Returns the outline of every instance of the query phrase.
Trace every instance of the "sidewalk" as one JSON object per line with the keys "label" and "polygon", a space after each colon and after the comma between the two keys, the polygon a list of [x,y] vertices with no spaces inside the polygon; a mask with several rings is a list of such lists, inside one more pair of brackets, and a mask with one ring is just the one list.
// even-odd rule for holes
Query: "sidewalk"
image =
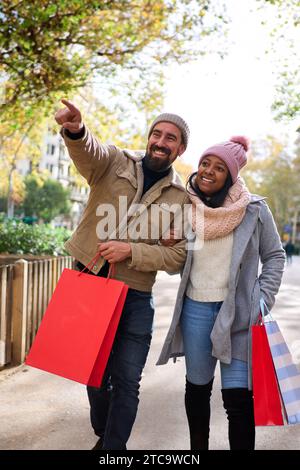
{"label": "sidewalk", "polygon": [[[96,440],[89,422],[89,408],[84,385],[79,384],[26,366],[22,366],[16,369],[0,372],[0,414],[1,418],[0,437],[0,449],[14,450],[19,449],[66,449],[90,449]],[[128,445],[128,449],[159,450],[168,449],[189,450],[189,441],[183,401],[185,368],[183,360],[163,366],[155,366],[170,320],[180,277],[160,273],[154,290],[156,309],[154,336],[141,387],[140,405],[136,422]],[[295,360],[300,364],[300,257],[294,257],[293,264],[286,268],[283,284],[277,297],[277,302],[272,314],[278,321]],[[257,428],[257,449],[300,449],[300,425],[293,426]],[[227,422],[221,400],[219,370],[216,375],[212,400],[211,449],[228,449],[227,430]]]}

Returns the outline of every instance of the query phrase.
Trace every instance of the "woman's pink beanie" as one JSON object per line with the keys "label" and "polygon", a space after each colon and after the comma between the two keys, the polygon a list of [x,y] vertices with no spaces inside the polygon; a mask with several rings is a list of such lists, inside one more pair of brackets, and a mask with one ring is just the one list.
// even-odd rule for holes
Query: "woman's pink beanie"
{"label": "woman's pink beanie", "polygon": [[222,143],[217,144],[207,149],[201,156],[199,162],[199,166],[204,157],[211,156],[216,156],[223,160],[227,166],[232,178],[233,183],[236,182],[238,175],[239,171],[242,167],[246,165],[247,161],[246,153],[249,147],[249,141],[247,137],[243,136],[235,136],[230,138],[230,140]]}

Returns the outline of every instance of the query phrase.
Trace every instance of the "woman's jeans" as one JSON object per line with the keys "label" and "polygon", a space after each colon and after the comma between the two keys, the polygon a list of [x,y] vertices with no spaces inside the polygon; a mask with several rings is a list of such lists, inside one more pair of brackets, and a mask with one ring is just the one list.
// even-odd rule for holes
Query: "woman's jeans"
{"label": "woman's jeans", "polygon": [[[185,296],[181,318],[181,329],[183,337],[185,355],[187,380],[193,384],[198,385],[208,384],[214,376],[217,360],[212,354],[212,343],[210,337],[215,321],[223,302],[197,302]],[[235,359],[232,359],[231,364],[225,364],[220,362],[222,389],[243,388],[248,388],[248,367],[247,362]]]}

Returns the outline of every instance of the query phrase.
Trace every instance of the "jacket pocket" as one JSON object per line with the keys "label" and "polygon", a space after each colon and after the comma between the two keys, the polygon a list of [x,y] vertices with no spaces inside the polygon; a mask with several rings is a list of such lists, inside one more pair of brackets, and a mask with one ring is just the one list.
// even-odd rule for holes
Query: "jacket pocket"
{"label": "jacket pocket", "polygon": [[261,292],[260,287],[259,280],[260,279],[256,278],[252,293],[251,300],[251,312],[250,325],[255,324],[258,318],[260,311],[260,304]]}
{"label": "jacket pocket", "polygon": [[130,173],[128,169],[124,168],[123,169],[123,165],[120,165],[120,166],[116,168],[116,173],[119,178],[123,178],[129,181],[134,188],[137,189],[138,186],[136,177],[132,174]]}

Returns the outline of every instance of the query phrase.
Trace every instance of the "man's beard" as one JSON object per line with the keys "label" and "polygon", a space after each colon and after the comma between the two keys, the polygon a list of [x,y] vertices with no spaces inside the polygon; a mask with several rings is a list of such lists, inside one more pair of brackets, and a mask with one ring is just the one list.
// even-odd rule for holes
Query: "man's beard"
{"label": "man's beard", "polygon": [[[154,144],[150,147],[149,151],[147,150],[144,158],[144,162],[147,168],[153,171],[159,172],[163,172],[170,168],[172,164],[169,160],[168,157],[170,156],[171,152],[170,150],[164,147],[159,147]],[[162,157],[153,157],[152,153],[157,150],[164,152],[166,156],[166,159]]]}

